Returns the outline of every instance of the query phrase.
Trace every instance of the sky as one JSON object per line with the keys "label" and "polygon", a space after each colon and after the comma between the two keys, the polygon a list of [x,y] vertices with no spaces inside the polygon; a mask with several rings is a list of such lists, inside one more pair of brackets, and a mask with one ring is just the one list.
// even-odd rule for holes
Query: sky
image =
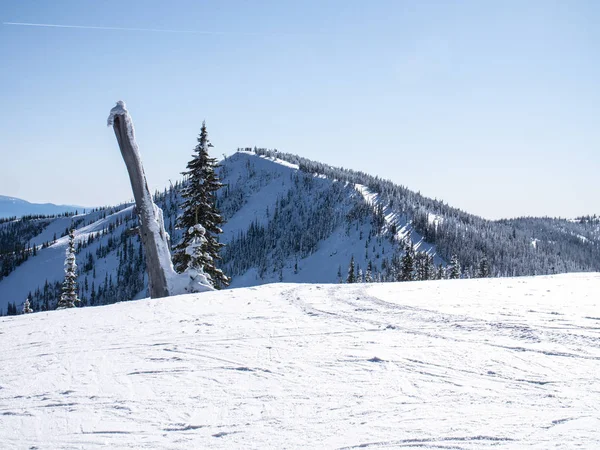
{"label": "sky", "polygon": [[[132,198],[128,177],[112,129],[106,127],[107,114],[117,100],[125,100],[132,116],[149,186],[160,190],[181,177],[205,119],[216,158],[231,154],[239,147],[268,147],[383,177],[464,210],[491,219],[521,216],[574,216],[600,212],[600,1],[403,1],[399,0],[243,1],[230,0],[176,1],[57,1],[7,0],[0,2],[0,194],[32,201],[91,206],[116,204]],[[14,23],[68,25],[82,28],[27,26]]]}

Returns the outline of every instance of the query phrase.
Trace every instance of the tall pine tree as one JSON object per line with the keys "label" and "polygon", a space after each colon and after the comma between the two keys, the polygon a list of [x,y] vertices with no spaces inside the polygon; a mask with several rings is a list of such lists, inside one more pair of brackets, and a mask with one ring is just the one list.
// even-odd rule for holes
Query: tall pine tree
{"label": "tall pine tree", "polygon": [[371,283],[373,282],[372,271],[372,263],[369,259],[365,276],[365,283]]}
{"label": "tall pine tree", "polygon": [[205,265],[203,269],[213,285],[218,288],[227,286],[230,280],[221,270],[216,267],[216,262],[221,259],[219,253],[224,244],[220,243],[217,237],[222,231],[219,226],[224,222],[216,206],[216,192],[223,186],[219,180],[216,170],[219,166],[216,158],[210,158],[208,151],[212,145],[209,141],[205,122],[203,122],[200,134],[193,158],[187,165],[187,171],[182,173],[186,178],[186,183],[182,191],[184,201],[182,205],[183,213],[178,219],[177,227],[184,230],[183,238],[175,248],[173,260],[176,271],[182,273],[190,266],[191,257],[186,250],[194,237],[194,233],[187,232],[196,225],[201,225],[205,231],[203,244],[200,253],[208,256],[204,259]]}
{"label": "tall pine tree", "polygon": [[71,308],[76,306],[76,304],[80,301],[77,294],[77,268],[75,252],[75,233],[74,229],[70,229],[68,234],[69,238],[68,246],[66,252],[66,257],[64,265],[65,267],[65,279],[63,283],[61,296],[58,302],[57,309]]}
{"label": "tall pine tree", "polygon": [[481,278],[489,277],[490,275],[490,271],[489,264],[486,258],[484,257],[480,262],[477,276]]}
{"label": "tall pine tree", "polygon": [[355,283],[356,281],[355,265],[354,256],[352,255],[348,269],[348,273],[346,281],[348,283]]}
{"label": "tall pine tree", "polygon": [[413,269],[414,271],[415,253],[414,248],[412,242],[408,236],[405,242],[405,253],[401,259],[401,267],[399,275],[401,281],[410,281],[414,280]]}
{"label": "tall pine tree", "polygon": [[456,254],[454,254],[451,258],[449,270],[449,274],[448,275],[450,279],[457,279],[461,278],[461,270],[460,263]]}

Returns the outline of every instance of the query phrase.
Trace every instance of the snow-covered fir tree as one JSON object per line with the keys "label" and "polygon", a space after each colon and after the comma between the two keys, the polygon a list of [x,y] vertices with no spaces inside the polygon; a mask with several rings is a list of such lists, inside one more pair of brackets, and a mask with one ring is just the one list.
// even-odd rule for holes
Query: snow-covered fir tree
{"label": "snow-covered fir tree", "polygon": [[27,298],[24,303],[23,306],[23,314],[26,314],[33,313],[33,309],[31,308],[31,304],[29,300],[29,298]]}
{"label": "snow-covered fir tree", "polygon": [[369,261],[365,275],[365,283],[371,283],[373,282],[372,271],[372,263],[373,262]]}
{"label": "snow-covered fir tree", "polygon": [[399,274],[400,281],[413,281],[414,277],[413,273],[415,256],[414,249],[412,243],[409,237],[405,245],[405,252],[401,260],[401,270]]}
{"label": "snow-covered fir tree", "polygon": [[451,279],[459,279],[461,276],[461,268],[460,263],[456,254],[454,254],[451,258],[450,265],[448,271],[448,277]]}
{"label": "snow-covered fir tree", "polygon": [[[181,194],[184,199],[182,206],[183,212],[177,221],[178,228],[188,230],[196,225],[201,225],[205,232],[205,239],[202,245],[202,253],[208,256],[203,267],[203,271],[208,277],[211,284],[217,288],[227,286],[230,280],[216,264],[220,257],[219,252],[224,245],[218,241],[218,236],[222,231],[220,226],[224,221],[216,206],[216,193],[222,186],[216,171],[219,166],[216,158],[209,157],[209,148],[213,146],[209,141],[205,122],[203,122],[200,134],[193,158],[187,165],[187,171],[182,173],[187,178]],[[193,236],[186,232],[180,243],[176,246],[173,259],[175,268],[180,274],[189,267],[191,257],[187,251]]]}
{"label": "snow-covered fir tree", "polygon": [[186,254],[188,257],[188,265],[184,273],[188,276],[188,284],[184,288],[186,292],[193,293],[203,292],[210,289],[212,285],[203,269],[212,263],[212,257],[205,252],[206,242],[205,231],[201,224],[197,224],[190,228],[186,234],[187,240],[189,243],[186,249]]}
{"label": "snow-covered fir tree", "polygon": [[434,278],[433,256],[423,252],[419,252],[414,255],[415,275],[415,279],[421,281],[428,280]]}
{"label": "snow-covered fir tree", "polygon": [[68,235],[69,239],[64,266],[65,266],[65,277],[62,288],[62,293],[57,306],[57,309],[71,308],[76,306],[79,301],[77,290],[77,268],[75,252],[75,232],[74,228],[71,228]]}
{"label": "snow-covered fir tree", "polygon": [[479,265],[477,275],[480,278],[485,278],[490,276],[490,270],[488,262],[486,258],[484,258],[480,261]]}
{"label": "snow-covered fir tree", "polygon": [[446,278],[446,270],[444,266],[440,263],[436,269],[435,278],[437,280],[447,279]]}

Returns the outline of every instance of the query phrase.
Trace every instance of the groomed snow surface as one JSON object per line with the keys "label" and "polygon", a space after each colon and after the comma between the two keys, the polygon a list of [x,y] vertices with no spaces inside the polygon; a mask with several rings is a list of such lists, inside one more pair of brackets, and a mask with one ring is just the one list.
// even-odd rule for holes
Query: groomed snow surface
{"label": "groomed snow surface", "polygon": [[600,448],[600,273],[528,278],[464,280],[358,285],[311,285],[279,284],[79,309],[0,318],[0,446],[4,448],[239,448],[460,448]]}

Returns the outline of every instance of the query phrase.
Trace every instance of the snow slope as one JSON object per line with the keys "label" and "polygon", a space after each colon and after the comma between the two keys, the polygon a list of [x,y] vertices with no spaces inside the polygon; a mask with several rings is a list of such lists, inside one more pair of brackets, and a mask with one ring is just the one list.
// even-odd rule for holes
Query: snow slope
{"label": "snow slope", "polygon": [[[397,230],[395,237],[398,241],[405,240],[410,237],[415,249],[435,256],[434,261],[436,265],[446,263],[436,253],[434,245],[427,243],[419,233],[414,230],[410,219],[394,211],[380,200],[379,194],[373,192],[367,187],[356,183],[355,188],[363,197],[367,203],[375,209],[380,205],[383,209],[385,223],[384,230],[388,232],[393,224]],[[439,221],[440,219],[434,215],[430,215],[432,221]]]}
{"label": "snow slope", "polygon": [[600,448],[600,273],[540,277],[342,285],[277,284],[153,300],[127,302],[114,305],[0,318],[0,432],[2,448],[272,448],[405,448]]}
{"label": "snow slope", "polygon": [[[65,254],[68,243],[68,236],[57,237],[57,241],[45,249],[41,249],[41,243],[51,240],[54,235],[59,236],[79,218],[87,219],[75,232],[75,243],[83,242],[92,234],[101,236],[81,253],[77,255],[79,270],[78,283],[82,283],[87,274],[83,274],[81,269],[85,254],[89,252],[94,253],[99,245],[105,245],[108,237],[122,232],[128,227],[124,224],[116,228],[113,233],[104,232],[110,225],[114,225],[117,220],[132,216],[134,207],[130,206],[103,217],[102,212],[93,212],[79,216],[54,218],[39,235],[29,241],[30,245],[39,247],[37,256],[31,257],[7,277],[0,281],[0,310],[6,311],[8,302],[16,302],[20,312],[21,306],[28,294],[43,286],[45,282],[63,281],[64,277],[64,266]],[[116,256],[114,251],[96,262],[96,276],[97,282],[103,280],[105,276],[115,276],[118,262]]]}
{"label": "snow slope", "polygon": [[[259,156],[252,152],[238,151],[223,162],[224,169],[222,182],[243,199],[243,203],[227,220],[223,227],[222,241],[228,245],[240,232],[246,232],[252,222],[268,227],[279,199],[285,198],[294,187],[294,176],[310,180],[300,199],[294,197],[294,209],[311,210],[334,184],[339,184],[346,187],[342,202],[331,206],[344,214],[349,213],[352,208],[362,204],[367,205],[373,212],[379,204],[378,195],[370,192],[366,186],[348,186],[342,182],[299,171],[298,166],[274,157]],[[342,278],[346,279],[350,258],[354,257],[358,267],[365,271],[369,261],[379,270],[384,257],[390,256],[399,246],[398,242],[392,242],[378,230],[374,230],[370,220],[349,220],[338,225],[326,236],[321,239],[315,251],[306,256],[288,255],[281,263],[281,270],[276,270],[280,261],[269,260],[269,268],[261,274],[258,267],[253,267],[241,274],[233,274],[231,287],[245,287],[280,281],[288,282],[335,283],[339,281],[338,270],[342,272]],[[416,249],[436,255],[435,247],[425,242],[421,236],[415,232],[408,218],[395,215],[386,207],[384,211],[387,226],[383,230],[388,232],[390,224],[395,224],[398,230],[397,236],[399,240],[409,235]],[[370,239],[367,247],[366,241],[371,232],[380,239]],[[225,199],[220,205],[227,212],[228,203]],[[435,264],[445,263],[442,259],[436,256]]]}

